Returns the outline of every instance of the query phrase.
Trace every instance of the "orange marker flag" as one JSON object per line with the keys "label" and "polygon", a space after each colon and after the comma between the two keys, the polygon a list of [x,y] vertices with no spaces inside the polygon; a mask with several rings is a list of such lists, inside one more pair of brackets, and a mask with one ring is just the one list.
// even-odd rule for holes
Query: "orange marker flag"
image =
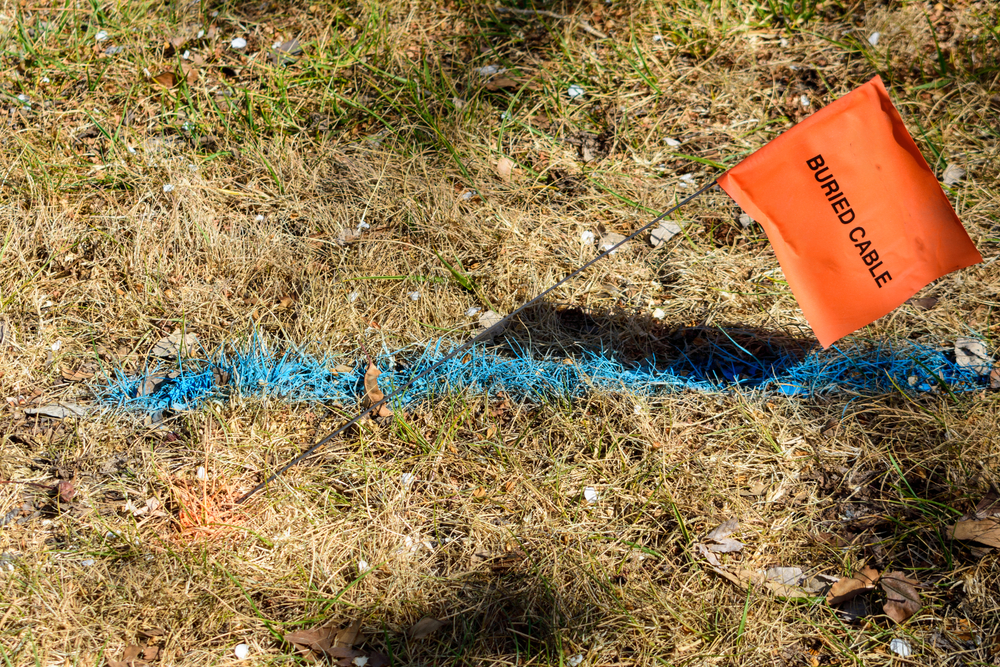
{"label": "orange marker flag", "polygon": [[805,316],[823,347],[890,312],[932,281],[950,272],[983,261],[891,102],[881,79],[877,77],[810,116],[726,172],[717,182],[766,231],[789,284]]}

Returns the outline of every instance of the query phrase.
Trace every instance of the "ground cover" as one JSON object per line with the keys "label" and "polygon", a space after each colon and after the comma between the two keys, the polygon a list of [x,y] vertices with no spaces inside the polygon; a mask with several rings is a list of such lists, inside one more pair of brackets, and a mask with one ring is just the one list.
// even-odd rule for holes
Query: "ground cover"
{"label": "ground cover", "polygon": [[[273,350],[296,348],[357,373],[372,358],[423,351],[430,342],[466,340],[487,310],[506,314],[596,254],[607,234],[628,234],[817,109],[879,73],[986,262],[941,280],[847,342],[895,341],[951,350],[957,337],[978,336],[994,354],[997,303],[1000,10],[992,2],[896,3],[822,1],[475,3],[369,3],[6,4],[0,15],[3,180],[0,195],[0,664],[154,664],[296,664],[312,652],[345,664],[645,665],[996,664],[1000,656],[1000,574],[991,523],[1000,513],[996,392],[905,387],[788,395],[742,388],[643,395],[604,389],[535,399],[450,391],[365,423],[329,444],[243,506],[233,500],[353,414],[356,404],[236,392],[188,410],[127,412],[96,401],[109,376],[139,374],[258,336]],[[604,350],[630,361],[778,349],[793,356],[811,349],[810,335],[763,233],[717,188],[671,216],[682,232],[656,248],[640,238],[589,270],[494,340],[492,351],[571,363]],[[60,419],[31,412],[58,403],[100,409]]]}

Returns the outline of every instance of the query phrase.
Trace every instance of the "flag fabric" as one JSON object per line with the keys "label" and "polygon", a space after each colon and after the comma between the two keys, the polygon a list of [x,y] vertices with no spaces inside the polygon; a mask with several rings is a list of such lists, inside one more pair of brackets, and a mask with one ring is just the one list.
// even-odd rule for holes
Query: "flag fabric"
{"label": "flag fabric", "polygon": [[887,314],[933,280],[982,260],[931,170],[906,129],[879,76],[807,118],[726,172],[717,182],[765,230],[787,280],[809,324],[824,347]]}

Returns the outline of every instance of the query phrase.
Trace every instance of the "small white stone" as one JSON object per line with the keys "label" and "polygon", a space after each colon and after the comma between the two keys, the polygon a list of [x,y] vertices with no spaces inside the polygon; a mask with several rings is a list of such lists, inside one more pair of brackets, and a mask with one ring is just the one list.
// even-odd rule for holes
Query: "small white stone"
{"label": "small white stone", "polygon": [[231,40],[231,48],[236,49],[242,49],[246,47],[247,43],[245,39],[241,37],[237,37]]}
{"label": "small white stone", "polygon": [[29,101],[29,99],[27,95],[23,94],[19,94],[17,97],[18,100],[25,103]]}
{"label": "small white stone", "polygon": [[103,30],[99,30],[95,36],[95,41],[102,42],[107,40],[109,35],[108,35],[107,31]]}
{"label": "small white stone", "polygon": [[901,657],[906,658],[912,655],[912,649],[910,645],[905,639],[895,638],[890,641],[890,650]]}
{"label": "small white stone", "polygon": [[790,43],[788,39],[784,38],[783,38],[781,39],[780,39],[779,43],[782,48],[786,48],[788,47]]}
{"label": "small white stone", "polygon": [[91,567],[95,564],[95,560],[91,559],[88,559],[80,562],[81,566],[87,567]]}
{"label": "small white stone", "polygon": [[638,403],[637,402],[634,406],[633,411],[635,415],[639,415],[642,414],[643,410],[642,405]]}
{"label": "small white stone", "polygon": [[207,480],[207,474],[206,470],[203,466],[199,466],[196,472],[196,476],[198,480],[203,482]]}
{"label": "small white stone", "polygon": [[477,195],[477,191],[475,190],[465,191],[461,196],[461,199],[465,200],[469,200]]}
{"label": "small white stone", "polygon": [[131,146],[126,146],[127,150],[130,154],[136,154],[136,150]]}
{"label": "small white stone", "polygon": [[164,184],[163,187],[163,192],[166,193],[172,192],[174,190],[175,186],[171,184]]}
{"label": "small white stone", "polygon": [[808,97],[808,96],[804,94],[800,96],[799,101],[802,107],[806,108],[810,106],[811,106],[811,102]]}
{"label": "small white stone", "polygon": [[652,36],[652,41],[655,43],[659,43],[663,41],[663,39],[662,35],[657,34]]}
{"label": "small white stone", "polygon": [[362,559],[358,561],[358,569],[359,573],[363,574],[369,571],[371,568],[370,564],[366,561]]}
{"label": "small white stone", "polygon": [[190,58],[190,52],[189,50],[185,50],[185,51],[182,55],[182,59],[187,60],[191,59]]}
{"label": "small white stone", "polygon": [[206,33],[205,34],[205,30],[201,29],[202,30],[199,30],[196,36],[197,39],[200,39],[204,37]]}
{"label": "small white stone", "polygon": [[234,654],[238,660],[246,660],[249,654],[249,649],[248,645],[242,643],[234,646]]}
{"label": "small white stone", "polygon": [[50,83],[50,79],[47,77],[43,77],[41,80],[42,83]]}
{"label": "small white stone", "polygon": [[584,489],[584,497],[587,502],[591,504],[596,503],[598,498],[598,494],[597,490],[593,487],[589,486]]}
{"label": "small white stone", "polygon": [[368,229],[370,228],[370,224],[363,221],[363,220],[359,223],[358,228],[358,230]]}
{"label": "small white stone", "polygon": [[755,221],[746,213],[744,212],[740,214],[738,219],[741,225],[744,229],[748,228],[753,225]]}
{"label": "small white stone", "polygon": [[411,300],[416,301],[420,299],[420,292],[418,291],[413,291],[408,294],[408,296]]}
{"label": "small white stone", "polygon": [[578,667],[583,661],[585,657],[581,654],[577,654],[567,659],[567,665],[570,667]]}
{"label": "small white stone", "polygon": [[594,233],[590,231],[583,231],[580,238],[582,244],[590,244],[594,242],[596,237]]}
{"label": "small white stone", "polygon": [[487,77],[505,71],[504,69],[496,65],[487,65],[482,67],[475,70],[480,76]]}
{"label": "small white stone", "polygon": [[676,147],[681,145],[681,142],[675,139],[669,137],[665,139],[666,146],[667,145],[671,147]]}
{"label": "small white stone", "polygon": [[567,93],[571,99],[578,99],[584,95],[584,90],[580,85],[573,84],[567,89]]}
{"label": "small white stone", "polygon": [[188,167],[190,171],[197,171],[197,166],[194,164],[189,164]]}
{"label": "small white stone", "polygon": [[352,664],[358,667],[365,667],[369,660],[369,658],[365,656],[359,656],[352,659]]}
{"label": "small white stone", "polygon": [[355,291],[351,293],[347,297],[349,302],[352,302],[356,301],[359,297],[359,291]]}
{"label": "small white stone", "polygon": [[411,473],[403,473],[401,476],[401,482],[404,487],[408,487],[414,482],[416,478],[415,474]]}
{"label": "small white stone", "polygon": [[220,11],[216,10],[211,13],[211,17],[214,18],[218,17],[219,16],[219,12]]}
{"label": "small white stone", "polygon": [[53,352],[57,352],[60,350],[62,345],[61,340],[57,340],[51,345],[51,349]]}
{"label": "small white stone", "polygon": [[501,119],[504,120],[508,120],[512,117],[510,111],[505,111],[501,113]]}
{"label": "small white stone", "polygon": [[874,32],[868,37],[868,41],[870,45],[875,46],[877,45],[881,35],[879,32]]}
{"label": "small white stone", "polygon": [[257,214],[255,217],[255,221],[258,222],[263,222],[265,218],[266,217],[262,214]]}
{"label": "small white stone", "polygon": [[664,310],[660,308],[655,308],[652,314],[652,317],[657,320],[662,320],[666,318],[666,314]]}
{"label": "small white stone", "polygon": [[466,311],[465,315],[468,317],[472,317],[474,316],[481,311],[481,307],[471,307]]}

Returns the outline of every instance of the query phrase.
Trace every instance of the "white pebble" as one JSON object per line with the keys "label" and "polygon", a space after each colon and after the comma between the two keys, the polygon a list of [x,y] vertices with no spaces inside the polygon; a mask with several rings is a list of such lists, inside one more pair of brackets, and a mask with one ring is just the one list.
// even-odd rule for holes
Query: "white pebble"
{"label": "white pebble", "polygon": [[466,200],[468,200],[474,197],[478,194],[476,190],[465,191],[461,196],[461,199]]}
{"label": "white pebble", "polygon": [[481,311],[481,307],[471,307],[466,311],[465,315],[468,317],[472,317],[474,316]]}
{"label": "white pebble", "polygon": [[567,93],[571,99],[578,99],[584,95],[584,89],[580,86],[575,84],[568,87]]}
{"label": "white pebble", "polygon": [[194,164],[189,164],[188,167],[190,171],[197,171],[197,166]]}
{"label": "white pebble", "polygon": [[163,185],[163,192],[166,193],[172,192],[174,190],[175,186],[171,184],[167,184]]}
{"label": "white pebble", "polygon": [[187,60],[191,59],[190,58],[190,52],[189,50],[185,50],[185,51],[182,55],[182,59]]}
{"label": "white pebble", "polygon": [[478,74],[485,77],[493,75],[505,71],[505,70],[496,65],[486,65],[486,66],[479,68],[475,70]]}
{"label": "white pebble", "polygon": [[246,47],[247,43],[245,39],[241,37],[235,37],[231,42],[231,48],[236,49],[242,49]]}
{"label": "white pebble", "polygon": [[654,319],[661,320],[665,319],[666,315],[665,311],[661,308],[657,308],[653,311],[652,316]]}
{"label": "white pebble", "polygon": [[95,36],[95,41],[102,42],[108,39],[108,35],[107,31],[103,30],[99,30]]}
{"label": "white pebble", "polygon": [[598,498],[598,494],[597,490],[593,487],[589,486],[584,489],[584,497],[587,502],[591,504],[596,503]]}
{"label": "white pebble", "polygon": [[788,39],[784,38],[780,39],[779,43],[782,48],[786,48],[788,47],[790,43]]}
{"label": "white pebble", "polygon": [[663,41],[663,39],[662,35],[657,34],[652,36],[652,40],[654,43],[658,43]]}
{"label": "white pebble", "polygon": [[355,291],[351,293],[347,297],[349,302],[352,302],[356,301],[359,297],[359,291]]}
{"label": "white pebble", "polygon": [[594,233],[588,230],[581,233],[580,239],[582,244],[589,244],[593,243],[596,237]]}
{"label": "white pebble", "polygon": [[634,406],[633,411],[635,415],[639,415],[642,414],[643,410],[642,405],[638,403],[637,402]]}
{"label": "white pebble", "polygon": [[203,482],[207,480],[207,474],[206,470],[203,466],[199,466],[196,472],[196,476],[198,480]]}
{"label": "white pebble", "polygon": [[810,106],[811,106],[811,102],[808,97],[809,96],[802,94],[804,95],[801,95],[799,100],[802,107],[806,108]]}
{"label": "white pebble", "polygon": [[868,37],[868,41],[870,45],[875,46],[877,45],[881,35],[879,32],[874,32]]}
{"label": "white pebble", "polygon": [[61,348],[61,344],[62,346],[61,340],[58,340],[51,345],[51,350],[54,352],[58,352]]}
{"label": "white pebble", "polygon": [[358,560],[358,569],[359,573],[363,574],[369,571],[371,568],[370,564],[364,560]]}
{"label": "white pebble", "polygon": [[895,638],[890,641],[890,650],[900,656],[905,658],[910,656],[912,653],[912,649],[910,645],[905,639]]}
{"label": "white pebble", "polygon": [[408,294],[408,296],[411,300],[416,301],[420,299],[420,292],[418,291],[413,291]]}
{"label": "white pebble", "polygon": [[265,220],[265,216],[262,214],[257,214],[255,217],[255,221],[258,222],[262,222]]}
{"label": "white pebble", "polygon": [[238,660],[246,660],[249,654],[249,649],[248,645],[242,643],[234,646],[234,654]]}
{"label": "white pebble", "polygon": [[205,35],[205,30],[201,29],[202,30],[199,30],[196,36],[197,39],[200,39],[204,37]]}
{"label": "white pebble", "polygon": [[676,147],[681,145],[681,142],[675,139],[669,137],[665,139],[666,146],[667,145],[671,147]]}
{"label": "white pebble", "polygon": [[352,660],[352,664],[358,667],[365,667],[369,660],[369,658],[365,656],[357,656]]}
{"label": "white pebble", "polygon": [[17,97],[18,100],[22,102],[28,102],[29,100],[28,96],[24,94],[19,94]]}
{"label": "white pebble", "polygon": [[88,560],[81,561],[81,565],[85,567],[90,567],[94,565],[95,564],[95,560],[91,559],[86,559]]}
{"label": "white pebble", "polygon": [[126,146],[127,150],[130,154],[136,154],[136,150],[131,146]]}
{"label": "white pebble", "polygon": [[46,76],[47,77],[43,77],[41,80],[42,83],[49,83],[50,81],[50,79]]}
{"label": "white pebble", "polygon": [[401,476],[401,481],[403,486],[406,487],[410,486],[415,480],[416,478],[415,474],[411,473],[403,473]]}
{"label": "white pebble", "polygon": [[577,654],[567,659],[567,665],[570,667],[577,667],[583,662],[584,658],[582,654]]}

